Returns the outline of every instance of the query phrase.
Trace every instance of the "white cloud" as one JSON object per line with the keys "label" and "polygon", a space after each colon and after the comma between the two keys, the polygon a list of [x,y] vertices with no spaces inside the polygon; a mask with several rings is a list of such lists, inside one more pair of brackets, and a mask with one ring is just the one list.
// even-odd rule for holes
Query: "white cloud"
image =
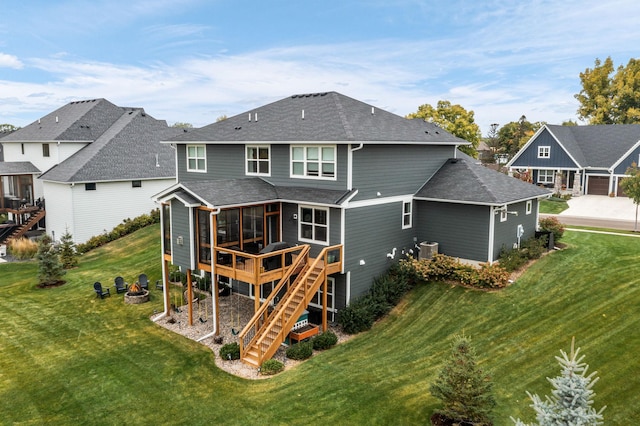
{"label": "white cloud", "polygon": [[3,53],[0,52],[0,68],[8,68],[19,69],[23,68],[23,64],[16,56]]}

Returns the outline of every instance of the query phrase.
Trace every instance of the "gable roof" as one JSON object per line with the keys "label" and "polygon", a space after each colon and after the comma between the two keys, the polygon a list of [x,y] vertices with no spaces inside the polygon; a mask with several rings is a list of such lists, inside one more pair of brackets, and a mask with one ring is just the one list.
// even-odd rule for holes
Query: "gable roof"
{"label": "gable roof", "polygon": [[201,128],[188,130],[170,141],[175,142],[196,142],[225,143],[254,141],[255,142],[287,143],[294,142],[323,142],[350,143],[354,142],[383,143],[393,142],[447,144],[452,145],[466,145],[470,143],[454,136],[433,124],[420,119],[408,119],[346,96],[336,92],[326,92],[291,96]]}
{"label": "gable roof", "polygon": [[94,99],[71,102],[26,126],[15,131],[2,138],[2,142],[23,142],[78,141],[93,141],[105,132],[114,122],[120,118],[126,108],[119,107],[104,99]]}
{"label": "gable roof", "polygon": [[[165,121],[155,119],[144,112],[142,108],[122,109],[119,117],[95,140],[68,158],[41,175],[40,179],[58,182],[89,182],[167,178],[175,177],[175,153],[170,146],[158,143],[160,140],[170,137],[183,130],[169,127]],[[110,122],[112,117],[108,116],[105,122]]]}
{"label": "gable roof", "polygon": [[535,198],[544,198],[550,195],[551,191],[522,181],[516,178],[497,172],[475,163],[464,159],[457,158],[447,160],[428,182],[415,194],[415,198],[424,200],[450,202],[469,204],[499,206]]}
{"label": "gable roof", "polygon": [[355,191],[335,190],[305,187],[283,186],[276,186],[260,178],[241,178],[239,179],[191,181],[179,183],[157,194],[153,198],[158,201],[166,200],[172,198],[177,198],[187,205],[205,204],[212,208],[226,208],[268,202],[285,201],[333,206],[338,206]]}
{"label": "gable roof", "polygon": [[509,163],[508,166],[514,163],[517,159],[536,139],[546,128],[557,142],[577,164],[580,168],[595,168],[610,169],[620,162],[640,140],[640,125],[632,124],[570,126],[552,125],[546,124],[530,139]]}

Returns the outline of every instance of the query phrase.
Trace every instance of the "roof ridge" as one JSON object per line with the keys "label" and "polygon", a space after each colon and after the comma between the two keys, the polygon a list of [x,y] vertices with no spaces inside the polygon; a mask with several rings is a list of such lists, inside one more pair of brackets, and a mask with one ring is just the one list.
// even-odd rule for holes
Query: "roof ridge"
{"label": "roof ridge", "polygon": [[[484,171],[489,169],[484,168],[484,166],[478,166],[472,164],[463,159],[457,159],[457,161],[461,161],[465,164],[466,168],[472,172],[476,179],[476,180],[480,182],[480,186],[484,188],[487,193],[494,199],[492,200],[497,200],[498,198],[494,192],[487,184],[481,175],[480,170]],[[483,169],[480,169],[480,167],[483,167]]]}
{"label": "roof ridge", "polygon": [[[76,167],[76,171],[70,175],[69,180],[73,180],[76,178],[77,174],[83,171],[84,167],[88,164],[104,149],[108,146],[110,142],[132,122],[134,118],[141,114],[141,111],[131,111],[127,114],[123,109],[123,114],[97,138],[91,143],[86,146],[70,157],[63,161],[63,163],[72,160],[79,153],[79,157],[93,151],[93,155],[89,155],[84,160],[77,165],[80,167]],[[110,133],[110,137],[106,136]]]}

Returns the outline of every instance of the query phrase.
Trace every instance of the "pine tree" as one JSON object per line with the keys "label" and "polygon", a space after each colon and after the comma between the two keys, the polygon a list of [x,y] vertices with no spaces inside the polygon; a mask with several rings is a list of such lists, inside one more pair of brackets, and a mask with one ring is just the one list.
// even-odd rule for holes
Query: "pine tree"
{"label": "pine tree", "polygon": [[463,335],[454,337],[450,358],[444,366],[435,382],[430,387],[431,394],[442,401],[444,405],[442,409],[436,410],[435,414],[452,420],[470,422],[476,425],[491,425],[490,415],[495,402],[492,392],[492,384],[489,377],[477,365],[475,351],[471,345],[470,338]]}
{"label": "pine tree", "polygon": [[38,251],[36,257],[38,261],[39,269],[38,277],[41,285],[52,285],[58,283],[66,272],[63,268],[58,256],[58,254],[49,236],[45,234],[40,240],[38,246]]}
{"label": "pine tree", "polygon": [[67,227],[64,234],[61,236],[60,251],[60,259],[62,263],[64,269],[70,269],[76,267],[78,263],[76,247],[72,236],[69,232]]}
{"label": "pine tree", "polygon": [[[574,350],[575,337],[572,341],[570,355],[561,350],[561,357],[556,356],[562,370],[561,375],[554,378],[547,378],[553,386],[552,397],[546,396],[544,401],[538,395],[527,393],[532,401],[531,407],[535,410],[537,420],[541,426],[593,426],[603,424],[603,418],[602,413],[606,406],[597,411],[592,407],[594,394],[592,388],[599,378],[594,376],[598,373],[593,372],[587,376],[588,365],[582,361],[585,355],[578,357],[580,348]],[[517,426],[527,426],[519,419],[514,421]]]}

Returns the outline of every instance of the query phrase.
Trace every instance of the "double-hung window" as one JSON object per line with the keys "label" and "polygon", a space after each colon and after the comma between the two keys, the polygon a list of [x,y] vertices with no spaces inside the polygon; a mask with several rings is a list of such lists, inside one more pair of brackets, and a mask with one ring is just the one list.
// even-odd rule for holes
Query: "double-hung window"
{"label": "double-hung window", "polygon": [[306,206],[299,206],[299,240],[307,242],[328,245],[329,241],[329,212],[327,208],[310,207]]}
{"label": "double-hung window", "polygon": [[532,213],[532,200],[527,200],[526,205],[526,214],[528,215]]}
{"label": "double-hung window", "polygon": [[270,176],[270,146],[246,146],[246,175],[259,175]]}
{"label": "double-hung window", "polygon": [[539,170],[538,173],[538,180],[537,178],[538,183],[546,184],[550,184],[554,183],[554,174],[555,174],[554,170]]}
{"label": "double-hung window", "polygon": [[49,144],[47,143],[43,143],[45,144],[42,144],[43,157],[50,157],[50,153]]}
{"label": "double-hung window", "polygon": [[410,201],[403,201],[402,224],[402,229],[407,229],[412,227],[412,202]]}
{"label": "double-hung window", "polygon": [[539,146],[538,149],[538,158],[550,158],[550,146]]}
{"label": "double-hung window", "polygon": [[291,146],[291,177],[301,177],[330,179],[335,180],[336,176],[336,146]]}
{"label": "double-hung window", "polygon": [[194,172],[206,172],[206,145],[187,145],[186,150],[187,167],[187,171]]}

